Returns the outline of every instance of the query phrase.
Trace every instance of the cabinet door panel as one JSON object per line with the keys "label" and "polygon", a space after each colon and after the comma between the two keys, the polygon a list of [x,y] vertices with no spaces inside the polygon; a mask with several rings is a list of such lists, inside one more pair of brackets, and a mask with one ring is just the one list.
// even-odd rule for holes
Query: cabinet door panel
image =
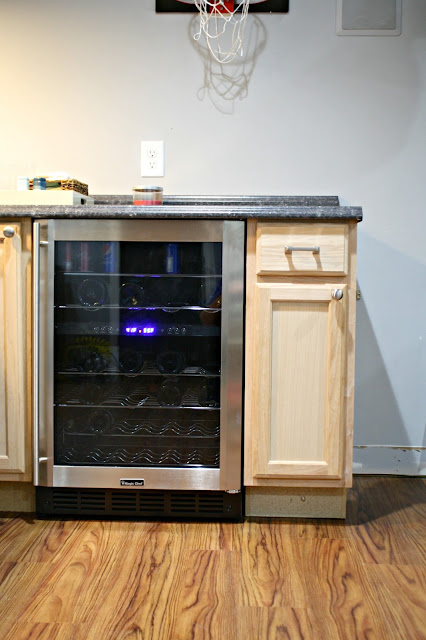
{"label": "cabinet door panel", "polygon": [[258,478],[285,477],[314,477],[341,478],[343,469],[341,427],[343,394],[344,332],[346,287],[342,287],[343,299],[335,300],[332,296],[333,288],[329,285],[307,286],[259,285],[256,290],[256,311],[258,318],[256,325],[261,333],[257,338],[257,367],[255,375],[260,388],[255,426],[257,446],[254,456],[254,476]]}
{"label": "cabinet door panel", "polygon": [[[25,376],[24,365],[25,361],[24,344],[25,298],[23,289],[22,254],[21,228],[19,224],[0,224],[0,473],[25,473]],[[3,232],[6,226],[14,232],[13,237],[5,237]]]}

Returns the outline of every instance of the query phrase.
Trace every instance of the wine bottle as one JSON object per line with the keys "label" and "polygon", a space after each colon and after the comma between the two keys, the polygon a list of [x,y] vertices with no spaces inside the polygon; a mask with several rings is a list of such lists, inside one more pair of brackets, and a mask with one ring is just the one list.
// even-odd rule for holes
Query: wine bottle
{"label": "wine bottle", "polygon": [[90,432],[97,434],[102,434],[111,428],[114,422],[113,418],[110,412],[102,409],[103,410],[97,410],[90,416],[88,424]]}
{"label": "wine bottle", "polygon": [[100,385],[90,381],[86,381],[79,387],[78,394],[78,398],[81,404],[94,405],[98,405],[101,401],[102,391]]}
{"label": "wine bottle", "polygon": [[119,358],[119,368],[122,373],[135,373],[139,372],[142,367],[144,360],[143,354],[141,352],[134,349],[127,348],[120,351]]}
{"label": "wine bottle", "polygon": [[182,393],[177,382],[173,379],[162,382],[157,394],[157,400],[161,406],[180,406],[182,399]]}
{"label": "wine bottle", "polygon": [[204,407],[208,407],[217,408],[220,406],[219,400],[220,396],[220,389],[218,381],[215,379],[207,379],[201,387],[198,396],[198,400],[200,405]]}
{"label": "wine bottle", "polygon": [[135,307],[142,306],[144,297],[144,292],[143,288],[140,284],[132,282],[122,284],[120,291],[120,306],[125,307]]}
{"label": "wine bottle", "polygon": [[101,280],[94,278],[86,278],[78,285],[77,292],[78,301],[85,306],[101,306],[106,302],[107,294],[107,289],[105,283]]}
{"label": "wine bottle", "polygon": [[85,372],[92,373],[99,373],[107,368],[107,363],[104,357],[98,351],[92,351],[87,354],[82,363],[82,367]]}
{"label": "wine bottle", "polygon": [[176,374],[181,372],[184,366],[185,362],[184,354],[180,352],[174,351],[163,351],[158,354],[156,358],[156,365],[158,369],[161,373]]}

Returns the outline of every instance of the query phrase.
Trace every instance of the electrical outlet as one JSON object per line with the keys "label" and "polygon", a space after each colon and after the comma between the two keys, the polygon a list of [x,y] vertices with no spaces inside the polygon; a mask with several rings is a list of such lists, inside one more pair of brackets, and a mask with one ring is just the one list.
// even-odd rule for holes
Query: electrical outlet
{"label": "electrical outlet", "polygon": [[165,172],[164,167],[165,167],[164,156],[164,141],[141,141],[141,177],[163,177]]}

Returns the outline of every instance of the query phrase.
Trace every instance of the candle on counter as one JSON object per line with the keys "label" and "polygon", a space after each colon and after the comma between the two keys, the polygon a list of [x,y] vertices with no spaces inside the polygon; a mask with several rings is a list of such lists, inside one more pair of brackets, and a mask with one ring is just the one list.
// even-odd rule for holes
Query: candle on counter
{"label": "candle on counter", "polygon": [[154,186],[137,186],[133,188],[133,205],[144,205],[149,206],[162,204],[163,200],[163,191],[162,187]]}

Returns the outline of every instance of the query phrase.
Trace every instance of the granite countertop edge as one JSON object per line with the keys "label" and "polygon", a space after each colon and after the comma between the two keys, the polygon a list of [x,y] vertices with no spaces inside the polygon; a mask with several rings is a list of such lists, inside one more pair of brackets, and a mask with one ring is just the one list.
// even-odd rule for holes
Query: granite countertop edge
{"label": "granite countertop edge", "polygon": [[300,197],[284,196],[244,197],[214,196],[210,197],[172,196],[165,198],[163,205],[151,206],[133,206],[131,196],[94,196],[95,204],[77,205],[0,205],[0,218],[17,218],[28,217],[36,219],[49,218],[94,218],[145,219],[149,218],[168,219],[236,219],[242,220],[251,218],[300,219],[362,220],[362,207],[340,206],[337,196],[314,196]]}

